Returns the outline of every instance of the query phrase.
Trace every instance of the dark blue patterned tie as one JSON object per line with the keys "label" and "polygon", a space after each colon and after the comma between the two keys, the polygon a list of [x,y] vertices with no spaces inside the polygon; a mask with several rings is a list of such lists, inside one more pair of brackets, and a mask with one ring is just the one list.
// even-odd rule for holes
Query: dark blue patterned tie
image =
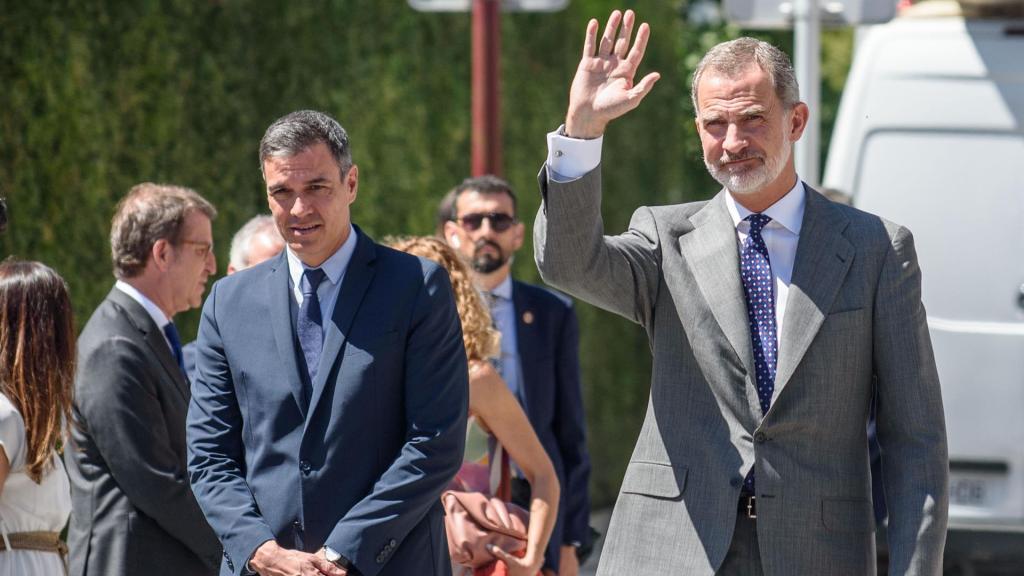
{"label": "dark blue patterned tie", "polygon": [[325,277],[325,272],[321,269],[306,269],[300,281],[300,288],[303,295],[303,301],[300,308],[297,321],[297,335],[306,362],[307,372],[311,383],[316,379],[323,341],[322,317],[317,289]]}
{"label": "dark blue patterned tie", "polygon": [[179,335],[173,322],[169,322],[163,326],[163,331],[170,345],[178,365],[182,372],[187,377],[184,366],[183,355],[182,348]]}
{"label": "dark blue patterned tie", "polygon": [[[768,413],[773,395],[778,353],[777,328],[774,288],[774,283],[768,251],[761,232],[772,219],[762,214],[752,214],[745,219],[750,222],[750,230],[742,248],[740,262],[741,278],[745,295],[755,364],[757,392],[763,414]],[[752,468],[745,481],[745,488],[754,494],[754,472]]]}

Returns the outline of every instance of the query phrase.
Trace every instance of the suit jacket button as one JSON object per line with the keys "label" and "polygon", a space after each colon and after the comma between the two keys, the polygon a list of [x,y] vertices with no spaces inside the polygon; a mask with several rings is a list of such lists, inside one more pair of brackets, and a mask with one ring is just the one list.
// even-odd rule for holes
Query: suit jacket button
{"label": "suit jacket button", "polygon": [[302,473],[308,475],[311,471],[312,467],[310,463],[303,459],[300,463],[300,469]]}
{"label": "suit jacket button", "polygon": [[394,548],[397,546],[397,543],[395,539],[390,539],[390,541],[388,543],[388,547],[393,549]]}
{"label": "suit jacket button", "polygon": [[767,435],[762,431],[757,431],[754,436],[754,441],[759,444],[763,444],[767,439]]}

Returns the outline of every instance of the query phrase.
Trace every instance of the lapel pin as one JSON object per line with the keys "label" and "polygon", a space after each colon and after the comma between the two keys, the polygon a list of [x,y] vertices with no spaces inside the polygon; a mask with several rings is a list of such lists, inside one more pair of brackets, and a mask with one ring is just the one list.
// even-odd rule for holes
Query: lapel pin
{"label": "lapel pin", "polygon": [[522,320],[525,324],[529,325],[533,323],[535,318],[534,319],[534,314],[530,311],[525,311],[522,316]]}

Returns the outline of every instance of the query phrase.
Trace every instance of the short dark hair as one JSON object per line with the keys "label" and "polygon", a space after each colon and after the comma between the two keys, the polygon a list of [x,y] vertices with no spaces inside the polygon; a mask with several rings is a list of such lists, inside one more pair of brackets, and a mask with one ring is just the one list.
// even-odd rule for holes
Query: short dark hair
{"label": "short dark hair", "polygon": [[264,162],[270,157],[288,157],[293,156],[319,143],[324,143],[337,163],[342,177],[347,173],[353,164],[347,132],[334,118],[322,112],[310,110],[299,110],[286,115],[273,122],[266,131],[260,143],[259,152],[260,168],[262,174]]}
{"label": "short dark hair", "polygon": [[513,207],[513,216],[517,216],[517,199],[514,190],[509,182],[497,176],[488,174],[483,176],[471,177],[465,179],[449,193],[451,195],[450,220],[456,220],[458,216],[457,211],[457,206],[458,198],[465,192],[475,192],[481,194],[505,194],[511,199]]}
{"label": "short dark hair", "polygon": [[184,187],[146,182],[135,186],[118,203],[112,223],[110,236],[111,250],[115,277],[121,279],[132,278],[141,274],[147,263],[154,244],[163,238],[174,245],[178,245],[186,217],[198,210],[212,221],[217,215],[214,206],[193,190]]}

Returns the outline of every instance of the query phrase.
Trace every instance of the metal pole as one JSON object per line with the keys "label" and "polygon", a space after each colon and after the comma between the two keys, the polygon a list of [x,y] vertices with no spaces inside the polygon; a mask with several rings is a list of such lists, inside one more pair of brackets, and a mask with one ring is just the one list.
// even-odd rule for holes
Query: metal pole
{"label": "metal pole", "polygon": [[500,0],[473,0],[472,9],[472,158],[471,171],[474,176],[489,174],[501,175],[500,91]]}
{"label": "metal pole", "polygon": [[795,152],[796,169],[801,179],[813,186],[819,185],[820,130],[820,8],[817,0],[795,0],[794,6],[795,63],[797,79],[803,100],[810,109],[809,121],[801,139],[796,143]]}

